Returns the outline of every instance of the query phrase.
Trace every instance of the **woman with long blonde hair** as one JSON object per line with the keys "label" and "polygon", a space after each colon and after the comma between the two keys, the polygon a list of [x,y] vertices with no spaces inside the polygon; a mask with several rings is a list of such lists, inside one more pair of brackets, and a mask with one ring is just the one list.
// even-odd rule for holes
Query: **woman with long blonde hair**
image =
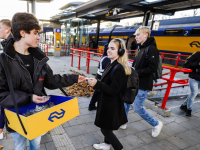
{"label": "woman with long blonde hair", "polygon": [[95,125],[101,128],[101,131],[104,136],[104,143],[98,144],[94,144],[93,146],[95,149],[110,150],[110,145],[112,145],[115,150],[122,150],[123,148],[122,144],[120,142],[115,135],[114,136],[113,130],[118,130],[120,126],[126,123],[127,123],[127,119],[122,98],[125,93],[126,88],[127,84],[127,75],[131,75],[131,70],[129,66],[128,65],[128,58],[124,41],[121,39],[113,39],[109,44],[107,54],[111,61],[106,68],[101,78],[101,80],[97,80],[93,78],[88,78],[88,82],[92,87],[98,91],[97,95],[98,99],[97,110],[95,121]]}

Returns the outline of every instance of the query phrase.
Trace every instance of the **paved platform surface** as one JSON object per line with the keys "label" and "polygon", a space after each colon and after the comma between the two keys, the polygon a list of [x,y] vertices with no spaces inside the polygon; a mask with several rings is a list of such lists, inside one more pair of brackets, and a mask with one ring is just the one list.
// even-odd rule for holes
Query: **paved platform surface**
{"label": "paved platform surface", "polygon": [[[151,133],[152,127],[147,123],[131,109],[128,116],[128,125],[126,130],[121,129],[114,131],[116,135],[124,146],[124,150],[191,150],[200,150],[200,111],[198,107],[191,117],[185,117],[184,112],[180,111],[179,107],[181,103],[178,99],[168,103],[167,104],[171,107],[176,106],[174,109],[180,113],[174,113],[169,117],[165,118],[157,114],[151,110],[147,108],[146,109],[155,119],[161,120],[164,124],[161,134],[156,138],[152,138]],[[77,117],[71,120],[52,130],[42,137],[40,150],[93,150],[92,144],[99,143],[103,141],[103,137],[101,133],[99,128],[94,125],[94,121],[96,113],[96,111],[88,111],[88,107],[91,97],[87,98],[83,97],[79,97],[78,99],[80,115]],[[66,73],[72,73],[68,70],[76,70],[76,68],[70,68],[71,61],[71,57],[58,57],[50,56],[49,64],[55,73],[65,74]],[[6,132],[6,136],[0,141],[0,145],[4,146],[3,150],[14,150],[14,143],[12,138],[10,134]],[[55,90],[47,90],[47,94],[61,95],[59,89]],[[77,61],[78,60],[74,59],[74,66],[77,66]],[[82,68],[86,64],[83,59]],[[87,75],[83,70],[82,72],[87,76],[93,77],[91,75]],[[181,100],[182,101],[186,100],[184,96]],[[96,63],[92,64],[95,69]],[[197,102],[199,99],[197,97]]]}

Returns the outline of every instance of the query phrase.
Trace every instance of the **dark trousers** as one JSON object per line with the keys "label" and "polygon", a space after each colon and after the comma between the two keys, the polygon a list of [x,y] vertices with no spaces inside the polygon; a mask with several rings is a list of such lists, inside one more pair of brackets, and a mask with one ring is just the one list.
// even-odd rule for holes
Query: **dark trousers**
{"label": "dark trousers", "polygon": [[5,124],[4,115],[5,117],[4,108],[0,106],[0,129],[3,129]]}
{"label": "dark trousers", "polygon": [[122,150],[123,148],[122,144],[120,142],[115,135],[112,130],[109,130],[101,129],[101,131],[105,138],[104,137],[104,142],[107,144],[111,144],[114,149],[115,150]]}
{"label": "dark trousers", "polygon": [[90,108],[94,108],[95,106],[96,101],[97,103],[97,91],[95,90],[90,102],[89,107]]}

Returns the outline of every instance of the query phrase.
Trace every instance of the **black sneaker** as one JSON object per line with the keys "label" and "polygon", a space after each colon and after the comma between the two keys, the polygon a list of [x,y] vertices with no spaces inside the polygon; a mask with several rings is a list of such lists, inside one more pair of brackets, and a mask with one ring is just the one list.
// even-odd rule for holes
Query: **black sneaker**
{"label": "black sneaker", "polygon": [[187,110],[187,105],[181,105],[180,108],[181,109],[186,112]]}
{"label": "black sneaker", "polygon": [[96,105],[95,107],[89,108],[88,109],[89,111],[96,110],[97,109]]}
{"label": "black sneaker", "polygon": [[187,110],[186,112],[186,116],[191,117],[191,114],[192,110]]}

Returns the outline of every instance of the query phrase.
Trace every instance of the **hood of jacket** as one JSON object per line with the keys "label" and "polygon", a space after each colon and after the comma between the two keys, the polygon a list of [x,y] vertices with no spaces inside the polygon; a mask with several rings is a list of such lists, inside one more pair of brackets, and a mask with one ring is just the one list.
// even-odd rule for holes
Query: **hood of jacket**
{"label": "hood of jacket", "polygon": [[[16,52],[13,45],[14,45],[14,41],[15,42],[13,37],[11,35],[10,38],[5,39],[7,40],[5,44],[4,50],[3,50],[5,54],[12,58],[13,59],[17,58],[14,56],[16,56]],[[28,52],[35,58],[40,61],[45,58],[46,60],[47,61],[48,61],[48,57],[37,47],[38,48],[30,48],[32,47],[28,48]]]}
{"label": "hood of jacket", "polygon": [[146,47],[150,45],[157,47],[156,45],[156,41],[155,41],[154,37],[151,37],[147,38],[147,39],[142,45],[140,44],[138,45],[140,49],[144,47]]}
{"label": "hood of jacket", "polygon": [[4,49],[4,47],[5,47],[7,42],[12,38],[13,38],[12,34],[9,34],[9,35],[6,39],[1,42],[1,43]]}

